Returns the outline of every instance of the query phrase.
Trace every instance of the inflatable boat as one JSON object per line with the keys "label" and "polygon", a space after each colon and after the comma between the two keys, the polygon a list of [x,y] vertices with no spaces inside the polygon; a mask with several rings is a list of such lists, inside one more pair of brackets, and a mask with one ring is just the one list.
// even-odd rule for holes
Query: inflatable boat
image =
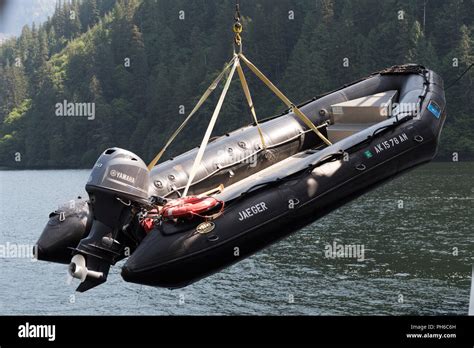
{"label": "inflatable boat", "polygon": [[67,264],[71,275],[81,280],[78,291],[85,291],[106,281],[110,266],[127,257],[120,274],[127,282],[170,288],[184,287],[243,259],[298,230],[366,192],[414,167],[430,161],[436,154],[440,134],[446,115],[445,98],[442,79],[434,72],[418,65],[404,65],[391,67],[304,103],[298,106],[321,133],[321,138],[291,110],[261,122],[259,126],[252,124],[221,136],[208,144],[190,185],[186,187],[199,148],[194,149],[155,166],[150,170],[137,155],[119,148],[105,149],[94,166],[85,188],[90,197],[69,202],[53,212],[36,246],[38,259]]}

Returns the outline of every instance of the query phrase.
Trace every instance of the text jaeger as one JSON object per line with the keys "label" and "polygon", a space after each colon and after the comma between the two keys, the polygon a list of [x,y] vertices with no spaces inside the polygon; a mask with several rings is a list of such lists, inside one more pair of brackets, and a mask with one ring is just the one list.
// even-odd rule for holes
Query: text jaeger
{"label": "text jaeger", "polygon": [[265,202],[261,202],[259,203],[254,205],[239,212],[239,221],[242,221],[260,213],[268,209]]}

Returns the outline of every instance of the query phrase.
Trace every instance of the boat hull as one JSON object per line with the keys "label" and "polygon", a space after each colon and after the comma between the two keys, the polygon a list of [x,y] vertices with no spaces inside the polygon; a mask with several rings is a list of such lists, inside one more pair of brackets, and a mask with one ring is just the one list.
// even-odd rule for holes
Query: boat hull
{"label": "boat hull", "polygon": [[[446,115],[444,95],[440,78],[429,71],[419,91],[421,114],[409,120],[380,129],[372,127],[316,154],[307,153],[308,167],[289,176],[255,188],[234,198],[226,207],[225,214],[212,222],[212,227],[201,231],[198,221],[183,222],[179,224],[172,222],[163,222],[145,238],[123,267],[121,276],[128,282],[171,288],[183,287],[212,274],[249,256],[324,216],[335,209],[418,165],[429,162],[436,154],[439,137]],[[432,111],[433,102],[439,109]]]}

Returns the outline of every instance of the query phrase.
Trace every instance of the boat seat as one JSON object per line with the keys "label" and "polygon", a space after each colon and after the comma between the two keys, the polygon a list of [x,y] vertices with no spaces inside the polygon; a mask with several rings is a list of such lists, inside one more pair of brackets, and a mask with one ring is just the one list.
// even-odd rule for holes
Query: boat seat
{"label": "boat seat", "polygon": [[331,125],[327,127],[328,139],[333,143],[337,142],[360,131],[384,120],[390,116],[391,107],[398,93],[395,89],[359,98],[332,105],[330,115]]}
{"label": "boat seat", "polygon": [[327,131],[328,133],[328,139],[332,142],[330,143],[335,143],[343,139],[352,135],[365,129],[373,124],[366,123],[350,124],[346,123],[344,124],[336,124],[328,127]]}

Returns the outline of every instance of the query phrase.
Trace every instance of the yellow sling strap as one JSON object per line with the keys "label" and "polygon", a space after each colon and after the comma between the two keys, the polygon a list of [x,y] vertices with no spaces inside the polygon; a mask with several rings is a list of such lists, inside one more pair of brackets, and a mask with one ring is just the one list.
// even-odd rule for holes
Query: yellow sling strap
{"label": "yellow sling strap", "polygon": [[264,150],[266,150],[266,145],[263,133],[262,132],[258,121],[256,115],[255,109],[253,103],[248,85],[243,71],[239,61],[237,61],[237,70],[242,87],[249,106],[252,115],[258,131],[262,144]]}
{"label": "yellow sling strap", "polygon": [[234,56],[229,63],[227,63],[223,70],[211,84],[205,92],[201,97],[191,112],[179,127],[175,131],[169,139],[162,149],[148,165],[148,169],[151,170],[156,164],[160,159],[169,146],[186,125],[192,117],[198,110],[207,99],[209,96],[215,89],[225,74],[228,69],[232,67],[234,63],[237,58],[238,57]]}
{"label": "yellow sling strap", "polygon": [[315,132],[320,139],[328,145],[332,145],[330,141],[323,135],[306,115],[284,95],[259,69],[255,66],[241,53],[239,53],[238,56],[252,71],[272,92],[283,101],[287,107],[291,108],[294,113],[309,127]]}
{"label": "yellow sling strap", "polygon": [[193,180],[198,168],[200,164],[213,129],[216,122],[226,95],[228,90],[238,62],[238,57],[233,62],[232,68],[230,72],[224,87],[212,116],[196,157],[185,188],[182,195],[184,198],[187,194],[190,186]]}

